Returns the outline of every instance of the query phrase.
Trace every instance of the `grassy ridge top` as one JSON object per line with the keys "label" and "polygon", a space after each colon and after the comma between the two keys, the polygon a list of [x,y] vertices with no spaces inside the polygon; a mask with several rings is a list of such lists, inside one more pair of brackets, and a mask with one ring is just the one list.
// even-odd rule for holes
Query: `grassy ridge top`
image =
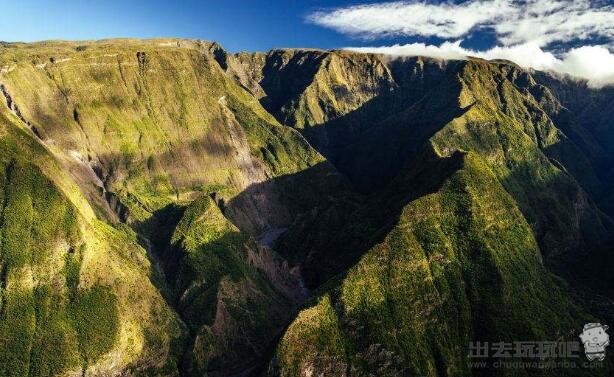
{"label": "grassy ridge top", "polygon": [[[7,47],[0,52],[0,65],[8,66],[0,78],[24,117],[44,142],[55,147],[56,154],[69,163],[93,170],[103,188],[116,194],[129,208],[135,220],[144,220],[154,211],[173,201],[180,200],[205,186],[221,185],[237,192],[268,177],[296,172],[321,161],[321,157],[294,131],[281,125],[254,99],[225,74],[210,49],[215,45],[197,41],[169,40],[129,41],[93,42],[87,44],[52,42],[12,49]],[[85,182],[82,186],[91,186],[93,182]]]}

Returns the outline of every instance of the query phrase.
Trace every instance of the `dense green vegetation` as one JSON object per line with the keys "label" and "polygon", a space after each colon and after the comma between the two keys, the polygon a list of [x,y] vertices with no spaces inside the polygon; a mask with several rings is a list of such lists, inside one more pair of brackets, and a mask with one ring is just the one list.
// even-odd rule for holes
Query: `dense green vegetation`
{"label": "dense green vegetation", "polygon": [[[230,54],[213,42],[163,39],[7,44],[0,49],[0,259],[0,376],[110,375],[185,376],[259,374],[275,376],[327,375],[430,376],[495,375],[545,375],[539,370],[470,370],[466,353],[470,341],[554,340],[592,320],[608,324],[613,317],[607,304],[612,296],[612,161],[611,88],[592,90],[580,83],[524,70],[507,62],[449,61],[421,58],[391,59],[377,55],[309,50],[275,50],[265,54]],[[561,375],[607,375],[607,369],[561,371]]]}
{"label": "dense green vegetation", "polygon": [[[7,154],[11,148],[15,152],[15,145],[6,140],[2,147],[5,157],[13,156],[3,166],[3,197],[1,258],[2,262],[2,333],[3,351],[2,374],[7,376],[40,375],[56,375],[69,369],[79,367],[83,362],[84,368],[113,347],[119,324],[115,294],[105,287],[95,286],[88,290],[78,289],[78,265],[70,259],[69,254],[74,253],[81,235],[77,225],[77,216],[70,204],[36,166],[24,161],[19,154]],[[66,265],[47,268],[57,256],[57,247],[68,247]],[[56,286],[63,281],[60,275],[64,267],[67,271],[66,287]]]}
{"label": "dense green vegetation", "polygon": [[462,169],[453,174],[438,191],[414,201],[404,208],[399,220],[383,241],[368,251],[315,306],[304,310],[290,327],[278,347],[281,375],[287,376],[300,375],[299,371],[307,369],[326,370],[334,374],[350,368],[358,373],[376,373],[380,375],[463,375],[468,373],[467,348],[472,339],[494,342],[509,339],[556,339],[571,329],[580,327],[583,317],[540,262],[539,249],[529,226],[509,195],[504,190],[488,167],[475,155],[465,156]]}
{"label": "dense green vegetation", "polygon": [[257,356],[279,331],[291,312],[291,301],[275,289],[263,274],[248,264],[249,254],[257,255],[263,252],[253,239],[241,232],[225,218],[210,196],[204,195],[187,206],[173,230],[168,249],[161,253],[176,301],[175,306],[192,333],[194,338],[184,362],[185,370],[196,375],[210,370],[246,368],[258,361]]}
{"label": "dense green vegetation", "polygon": [[[0,250],[1,280],[0,341],[4,350],[0,356],[0,374],[8,376],[48,376],[61,375],[69,371],[78,371],[105,367],[96,365],[101,357],[113,349],[125,334],[121,332],[122,321],[130,320],[118,306],[126,304],[127,295],[119,299],[117,295],[126,295],[126,282],[115,281],[118,272],[134,274],[133,280],[144,279],[148,282],[147,271],[127,261],[121,261],[113,267],[116,271],[93,272],[90,265],[83,270],[84,260],[95,258],[108,252],[94,224],[90,224],[91,209],[84,207],[77,209],[76,205],[87,205],[74,185],[44,148],[2,110],[0,117],[2,132],[0,143],[0,195],[2,204]],[[139,286],[142,295],[152,295],[149,303],[159,305],[164,303],[151,286]],[[134,246],[116,238],[116,244],[124,253],[134,251]],[[104,225],[101,229],[109,240],[119,231]],[[168,328],[173,333],[172,325],[158,323],[156,327]],[[173,315],[162,312],[160,321]],[[156,336],[167,340],[169,335],[161,334]]]}

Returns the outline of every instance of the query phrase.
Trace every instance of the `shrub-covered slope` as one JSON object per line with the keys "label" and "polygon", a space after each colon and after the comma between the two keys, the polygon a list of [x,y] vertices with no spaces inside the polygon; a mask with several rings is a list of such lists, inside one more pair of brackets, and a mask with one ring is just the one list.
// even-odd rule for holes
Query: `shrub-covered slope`
{"label": "shrub-covered slope", "polygon": [[[343,109],[329,110],[329,120],[304,131],[305,136],[329,158],[361,191],[372,194],[380,193],[422,150],[430,139],[438,152],[447,155],[457,150],[476,152],[485,160],[503,186],[512,196],[533,229],[548,264],[559,273],[583,273],[588,276],[596,271],[577,271],[575,263],[590,260],[592,251],[603,248],[612,229],[612,221],[595,202],[608,192],[609,181],[604,175],[603,163],[594,159],[587,145],[580,142],[577,133],[583,133],[577,122],[557,115],[570,110],[565,109],[547,87],[538,84],[531,74],[510,63],[488,62],[480,60],[447,61],[419,58],[391,60],[380,57],[386,63],[394,83],[381,86],[382,93],[351,112],[344,113]],[[353,61],[344,54],[329,52],[332,57]],[[326,77],[327,71],[320,67],[317,74]],[[298,96],[311,97],[311,92],[306,91]],[[593,139],[590,134],[581,134]]]}
{"label": "shrub-covered slope", "polygon": [[4,44],[0,47],[0,159],[2,211],[0,217],[0,341],[9,352],[1,352],[0,369],[6,375],[183,375],[187,376],[274,375],[491,375],[492,371],[471,370],[466,359],[468,341],[552,340],[590,321],[609,321],[614,311],[607,303],[612,293],[612,220],[607,214],[611,200],[610,89],[591,90],[575,82],[523,70],[509,62],[449,61],[421,58],[400,59],[339,51],[295,50],[231,54],[213,42],[166,39]]}
{"label": "shrub-covered slope", "polygon": [[[556,98],[529,73],[509,63],[477,61],[450,62],[418,58],[387,62],[394,81],[389,89],[351,112],[331,110],[329,120],[302,131],[367,197],[339,219],[336,205],[312,218],[302,219],[280,238],[276,248],[290,259],[298,253],[308,285],[325,287],[318,303],[300,313],[279,344],[272,374],[299,375],[303,373],[401,375],[467,375],[464,345],[471,339],[553,338],[580,325],[583,315],[570,305],[569,288],[560,289],[547,270],[563,275],[582,291],[589,285],[601,293],[611,294],[612,286],[607,271],[612,268],[611,248],[612,220],[602,212],[591,195],[606,189],[600,167],[572,132],[583,132],[576,124],[555,115],[564,110]],[[448,309],[435,312],[433,321],[444,334],[425,333],[417,319],[403,316],[424,307],[426,279],[412,288],[377,281],[391,277],[390,269],[401,269],[397,258],[420,251],[426,247],[444,255],[449,248],[468,250],[470,262],[458,262],[471,268],[449,279],[464,288],[471,285],[477,290],[460,299],[456,288],[457,313],[470,312],[461,323],[467,326],[451,335],[440,327],[459,316]],[[466,191],[474,192],[441,216],[433,196],[451,197],[448,191],[460,172],[446,178],[447,164],[433,162],[433,155],[446,157],[468,152],[470,157],[462,169]],[[430,237],[443,227],[446,241],[434,242],[423,234],[413,235],[417,243],[406,241],[408,224],[425,218],[433,219],[423,230]],[[349,292],[364,309],[348,315],[345,295]],[[462,222],[475,220],[476,227],[447,227],[450,212]],[[377,296],[380,283],[385,312],[367,304]],[[391,259],[390,265],[371,255],[385,249]],[[519,290],[508,294],[516,299],[508,302],[499,290]],[[335,239],[317,236],[325,229],[335,233]],[[415,292],[421,301],[397,299],[395,295],[412,297]],[[528,294],[524,282],[529,280],[536,291]],[[440,342],[449,342],[454,351],[442,350]],[[488,276],[470,275],[477,269],[487,271]],[[551,293],[558,308],[545,302]],[[536,325],[528,331],[521,323],[531,322]],[[611,309],[597,313],[611,319]],[[401,276],[420,276],[405,269]],[[507,262],[491,254],[509,257]],[[298,97],[313,95],[307,90]],[[501,224],[515,224],[515,230]],[[479,268],[485,260],[493,262]],[[378,338],[372,330],[382,331]],[[372,269],[374,280],[367,278]]]}
{"label": "shrub-covered slope", "polygon": [[[530,227],[512,198],[504,189],[488,166],[477,155],[458,152],[449,157],[458,168],[436,191],[420,197],[404,207],[397,222],[382,241],[367,251],[354,266],[334,280],[334,286],[315,298],[312,304],[301,312],[287,330],[278,347],[277,354],[270,369],[272,375],[297,376],[311,373],[315,375],[442,376],[471,375],[467,358],[469,341],[495,342],[513,339],[557,339],[571,329],[580,327],[583,317],[542,264],[540,252]],[[570,375],[577,375],[579,371],[571,370]]]}
{"label": "shrub-covered slope", "polygon": [[164,265],[174,306],[188,327],[191,339],[184,357],[184,372],[190,375],[225,375],[253,369],[262,362],[262,354],[276,338],[293,314],[295,303],[305,295],[298,276],[294,275],[274,251],[242,232],[225,218],[213,199],[205,194],[184,208],[174,209],[179,212],[178,220],[167,240],[157,239],[160,244],[169,246],[159,251],[159,257]]}
{"label": "shrub-covered slope", "polygon": [[[83,257],[79,242],[63,251],[71,257],[70,269],[56,271],[59,279],[68,279],[75,293],[64,295],[78,301],[82,293],[86,303],[75,316],[96,327],[87,334],[98,349],[71,356],[70,367],[81,358],[86,366],[106,357],[116,362],[108,367],[114,374],[132,368],[130,363],[164,367],[163,373],[176,373],[225,375],[252,369],[258,364],[292,315],[296,301],[305,295],[298,270],[293,272],[273,251],[254,239],[273,237],[292,221],[294,213],[310,205],[284,203],[281,189],[274,184],[266,184],[267,179],[290,174],[318,165],[319,174],[308,183],[317,187],[318,181],[342,182],[332,167],[293,129],[280,125],[254,98],[225,73],[216,59],[216,45],[205,42],[166,40],[140,41],[123,40],[82,43],[51,42],[34,45],[9,45],[0,51],[2,75],[3,112],[12,118],[10,127],[21,127],[35,146],[45,152],[45,160],[64,175],[59,184],[68,185],[76,211],[86,211],[95,231],[82,235],[80,239],[112,245],[116,253],[132,255],[137,250],[150,272],[129,277],[147,279],[147,284],[156,286],[157,305],[162,305],[174,322],[144,307],[145,315],[173,324],[173,331],[158,325],[158,334],[149,327],[139,333],[155,342],[156,365],[152,365],[150,349],[122,335],[121,330],[130,324],[114,310],[115,302],[123,298],[113,285],[85,286],[83,292],[75,288],[84,274],[79,267]],[[7,216],[22,217],[20,205],[28,207],[32,197],[19,193],[16,204],[7,207]],[[106,279],[114,279],[114,273],[105,273],[106,264],[98,262],[99,274]],[[47,231],[53,242],[60,242],[61,228]],[[109,303],[102,308],[111,312],[96,314],[97,299]],[[70,328],[58,328],[58,336],[72,336]],[[3,228],[23,232],[23,227],[6,223]],[[31,369],[31,376],[49,375],[45,370]],[[29,150],[21,152],[24,162],[33,157]],[[301,192],[312,192],[303,179]],[[83,222],[81,218],[70,218],[75,227]],[[44,192],[30,195],[44,202]],[[47,352],[45,347],[35,346],[32,352]],[[37,240],[32,242],[43,249],[47,245]],[[13,173],[7,160],[7,175]],[[103,316],[110,324],[96,320]],[[172,339],[173,355],[168,350]],[[7,150],[7,159],[15,153]],[[129,239],[124,244],[117,237]],[[296,186],[283,189],[296,191]]]}
{"label": "shrub-covered slope", "polygon": [[[133,221],[145,220],[155,211],[174,201],[183,199],[207,186],[223,186],[235,193],[268,178],[301,170],[323,160],[298,133],[281,125],[253,98],[225,74],[210,51],[211,43],[170,40],[126,41],[103,41],[81,45],[74,43],[42,43],[32,46],[11,46],[1,50],[0,62],[7,67],[1,79],[6,91],[13,99],[24,119],[30,123],[42,140],[54,148],[58,155],[63,156],[73,170],[92,169],[99,180],[84,183],[84,191],[91,191],[96,184],[115,195],[128,209],[123,215]],[[265,224],[244,224],[260,232]],[[275,203],[252,203],[263,210]],[[265,199],[272,200],[273,195],[267,195]]]}
{"label": "shrub-covered slope", "polygon": [[1,272],[0,339],[3,350],[0,355],[0,374],[7,376],[48,376],[85,373],[89,375],[114,373],[118,370],[175,370],[179,355],[174,345],[183,337],[183,327],[154,284],[156,275],[143,248],[138,245],[134,232],[124,227],[115,228],[95,218],[93,211],[74,183],[44,147],[36,141],[30,131],[21,127],[18,120],[4,108],[0,113],[1,218],[0,259]]}

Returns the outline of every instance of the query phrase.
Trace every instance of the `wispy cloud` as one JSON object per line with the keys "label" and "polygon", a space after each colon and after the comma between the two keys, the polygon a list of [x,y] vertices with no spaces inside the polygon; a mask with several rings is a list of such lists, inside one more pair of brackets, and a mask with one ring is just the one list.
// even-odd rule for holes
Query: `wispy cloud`
{"label": "wispy cloud", "polygon": [[614,39],[614,5],[609,2],[598,3],[587,0],[471,0],[458,4],[447,2],[436,4],[421,2],[393,2],[352,6],[314,12],[307,17],[310,22],[359,38],[372,39],[394,36],[414,36],[437,37],[445,39],[458,39],[480,29],[488,28],[494,31],[499,41],[505,45],[532,42],[544,47],[550,43],[598,37]]}
{"label": "wispy cloud", "polygon": [[588,80],[588,84],[593,87],[600,87],[610,84],[614,84],[614,54],[602,46],[586,46],[570,49],[559,58],[550,52],[545,51],[538,45],[534,43],[528,43],[506,47],[496,47],[483,51],[478,51],[464,48],[460,46],[460,41],[454,42],[445,42],[438,46],[415,43],[410,44],[376,47],[367,47],[347,48],[353,51],[384,54],[400,56],[425,56],[446,59],[464,59],[468,56],[474,56],[489,60],[496,59],[503,59],[512,61],[525,68],[533,68],[539,70],[571,75]]}
{"label": "wispy cloud", "polygon": [[[372,41],[383,37],[416,36],[441,38],[448,41],[438,46],[415,43],[401,45],[361,48],[353,50],[403,55],[419,55],[457,59],[474,56],[490,59],[508,59],[524,67],[563,73],[587,79],[592,86],[601,86],[614,83],[614,55],[608,50],[614,48],[614,3],[606,0],[469,0],[461,3],[443,2],[438,4],[414,1],[402,1],[351,6],[318,11],[308,15],[308,21],[360,39]],[[486,30],[495,34],[499,46],[483,51],[476,51],[461,47],[459,40]],[[576,47],[565,51],[560,51],[555,55],[547,49],[555,43],[559,45],[570,44]],[[595,40],[608,41],[609,46],[581,46]]]}
{"label": "wispy cloud", "polygon": [[429,36],[434,36],[442,38],[456,38],[465,35],[478,25],[488,23],[501,17],[502,13],[509,13],[514,11],[507,0],[496,0],[492,1],[472,1],[459,5],[444,3],[438,5],[415,2],[395,2],[353,6],[324,11],[318,11],[308,16],[308,20],[316,24],[336,30],[342,33],[365,39],[371,39],[389,36],[410,36],[414,35]]}
{"label": "wispy cloud", "polygon": [[518,11],[500,20],[493,26],[501,42],[506,45],[530,42],[545,46],[554,42],[570,42],[595,38],[614,39],[614,6],[611,2],[599,4],[588,0],[531,0],[514,8]]}

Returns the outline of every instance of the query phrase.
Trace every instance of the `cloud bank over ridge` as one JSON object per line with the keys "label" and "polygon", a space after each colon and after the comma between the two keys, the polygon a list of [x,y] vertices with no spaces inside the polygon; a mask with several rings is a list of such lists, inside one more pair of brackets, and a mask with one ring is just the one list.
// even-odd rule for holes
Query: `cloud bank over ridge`
{"label": "cloud bank over ridge", "polygon": [[[438,46],[415,43],[401,45],[348,48],[357,51],[409,56],[419,55],[451,59],[461,59],[467,56],[475,56],[487,59],[508,59],[524,67],[557,72],[587,79],[591,86],[598,87],[614,83],[614,19],[614,5],[606,1],[572,0],[471,0],[461,3],[392,2],[352,6],[314,12],[307,17],[308,21],[356,38],[371,41],[386,37],[409,37],[413,36],[434,37],[447,40]],[[462,39],[484,31],[492,32],[496,37],[498,46],[482,51],[471,50],[461,46]],[[570,44],[576,46],[565,51],[550,52],[547,47],[556,44]],[[606,42],[599,45],[591,45],[587,42],[596,40]]]}
{"label": "cloud bank over ridge", "polygon": [[565,74],[588,80],[588,85],[592,87],[601,87],[614,83],[614,54],[602,46],[584,46],[571,49],[558,58],[553,54],[545,51],[534,43],[529,43],[507,47],[496,47],[483,51],[478,51],[462,48],[459,41],[453,43],[445,42],[439,46],[429,45],[418,43],[378,47],[366,47],[346,48],[350,50],[366,53],[378,53],[399,56],[425,56],[446,59],[464,59],[469,56],[477,57],[489,60],[496,59],[510,60],[523,67]]}

